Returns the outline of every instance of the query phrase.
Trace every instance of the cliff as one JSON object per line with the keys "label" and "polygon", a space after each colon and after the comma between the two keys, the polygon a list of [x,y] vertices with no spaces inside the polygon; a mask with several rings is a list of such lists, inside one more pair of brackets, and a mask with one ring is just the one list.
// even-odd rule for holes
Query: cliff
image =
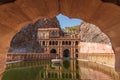
{"label": "cliff", "polygon": [[60,29],[59,23],[56,17],[49,19],[47,18],[41,19],[36,22],[33,24],[33,23],[25,25],[13,38],[11,42],[9,51],[7,52],[12,53],[42,53],[43,51],[43,50],[39,44],[37,40],[37,32],[38,28],[46,28],[55,27],[59,27]]}
{"label": "cliff", "polygon": [[94,25],[89,23],[83,22],[80,27],[80,37],[82,42],[87,42],[100,43],[110,44],[111,46],[111,43],[109,37],[100,30],[99,27],[98,27]]}

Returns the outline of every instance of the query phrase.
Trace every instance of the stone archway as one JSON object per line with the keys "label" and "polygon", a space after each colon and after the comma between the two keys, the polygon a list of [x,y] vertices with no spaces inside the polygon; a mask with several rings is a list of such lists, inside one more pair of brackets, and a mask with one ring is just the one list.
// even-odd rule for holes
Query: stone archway
{"label": "stone archway", "polygon": [[56,54],[58,52],[54,49],[51,49],[50,52],[52,54]]}
{"label": "stone archway", "polygon": [[[0,15],[3,17],[0,17],[0,37],[1,35],[0,42],[0,54],[3,56],[0,56],[1,59],[5,57],[10,45],[10,42],[13,36],[20,30],[22,26],[29,23],[33,23],[37,20],[44,17],[51,17],[55,16],[59,13],[61,12],[61,13],[70,17],[73,17],[80,18],[86,21],[94,24],[99,26],[102,31],[107,34],[110,38],[115,52],[116,58],[116,70],[120,71],[120,37],[119,33],[120,29],[120,15],[119,17],[120,10],[120,6],[110,3],[105,3],[101,1],[103,0],[50,0],[52,1],[46,0],[35,0],[33,4],[32,2],[34,1],[30,0],[17,0],[13,3],[0,5]],[[0,63],[3,64],[2,67],[5,67],[5,60],[1,60]],[[12,17],[10,19],[8,16],[8,15]],[[3,70],[1,69],[0,69],[1,72]],[[38,6],[41,5],[41,7]],[[4,36],[4,37],[1,36],[5,35]],[[114,1],[116,0],[112,0]],[[19,18],[18,16],[19,14]]]}
{"label": "stone archway", "polygon": [[65,58],[70,57],[70,53],[69,49],[65,49],[63,52],[63,58]]}

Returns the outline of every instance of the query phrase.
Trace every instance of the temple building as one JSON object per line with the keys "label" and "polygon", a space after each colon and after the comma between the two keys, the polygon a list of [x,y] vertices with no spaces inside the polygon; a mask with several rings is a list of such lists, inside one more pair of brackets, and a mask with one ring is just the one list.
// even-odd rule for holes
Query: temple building
{"label": "temple building", "polygon": [[78,44],[80,40],[79,35],[78,33],[72,32],[72,34],[63,32],[60,28],[39,28],[38,31],[37,35],[39,43],[40,46],[44,49],[44,53],[47,54],[56,54],[60,55],[57,57],[62,58],[67,57],[72,58],[76,58],[78,54]]}

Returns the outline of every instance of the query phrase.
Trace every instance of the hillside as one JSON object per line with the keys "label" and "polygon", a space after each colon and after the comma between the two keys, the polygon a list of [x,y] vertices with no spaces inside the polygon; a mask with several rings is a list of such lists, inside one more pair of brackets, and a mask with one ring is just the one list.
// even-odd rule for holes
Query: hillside
{"label": "hillside", "polygon": [[59,23],[56,17],[53,18],[49,19],[46,19],[48,18],[38,20],[37,22],[33,24],[34,23],[31,23],[27,25],[26,25],[20,30],[21,31],[17,33],[13,38],[11,42],[10,48],[8,52],[11,53],[38,53],[43,52],[43,50],[39,44],[37,40],[37,32],[38,28],[48,28],[55,27],[53,28],[58,27],[60,28]]}

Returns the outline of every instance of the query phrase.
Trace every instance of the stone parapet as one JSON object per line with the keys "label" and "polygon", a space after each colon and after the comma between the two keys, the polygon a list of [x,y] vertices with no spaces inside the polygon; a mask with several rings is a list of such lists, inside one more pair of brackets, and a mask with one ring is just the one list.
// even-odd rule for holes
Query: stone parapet
{"label": "stone parapet", "polygon": [[106,44],[102,43],[98,43],[84,42],[80,42],[78,46],[80,47],[79,53],[114,53],[112,49],[111,45]]}
{"label": "stone parapet", "polygon": [[39,53],[10,53],[12,54],[7,54],[7,62],[15,61],[24,60],[34,60],[47,59],[52,59],[58,57],[58,54],[53,54]]}
{"label": "stone parapet", "polygon": [[103,53],[95,53],[97,54],[93,53],[89,54],[91,53],[79,53],[78,55],[78,59],[84,61],[89,61],[93,62],[104,65],[111,67],[115,68],[113,67],[115,67],[115,54]]}

